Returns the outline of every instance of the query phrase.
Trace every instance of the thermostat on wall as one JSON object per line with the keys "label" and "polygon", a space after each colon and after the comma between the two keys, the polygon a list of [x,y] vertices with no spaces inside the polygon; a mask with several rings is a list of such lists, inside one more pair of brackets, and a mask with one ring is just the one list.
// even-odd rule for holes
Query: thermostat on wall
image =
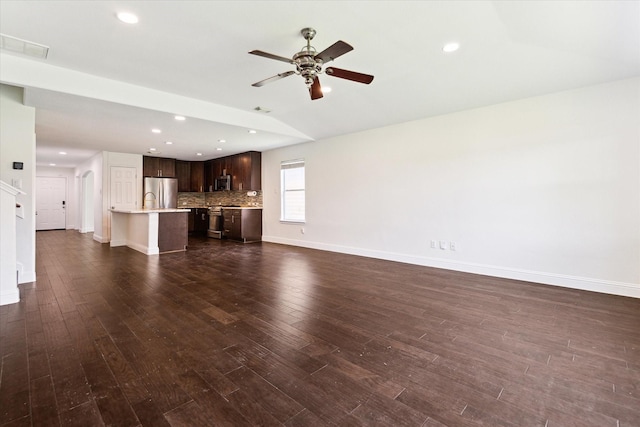
{"label": "thermostat on wall", "polygon": [[23,168],[23,162],[13,162],[13,169],[20,170],[24,169]]}

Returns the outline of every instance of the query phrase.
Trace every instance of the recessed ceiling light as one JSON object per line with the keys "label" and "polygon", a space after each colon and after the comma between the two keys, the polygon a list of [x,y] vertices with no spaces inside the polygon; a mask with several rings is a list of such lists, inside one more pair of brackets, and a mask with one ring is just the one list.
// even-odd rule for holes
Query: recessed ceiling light
{"label": "recessed ceiling light", "polygon": [[152,152],[156,151],[156,148],[151,148],[148,150]]}
{"label": "recessed ceiling light", "polygon": [[442,49],[444,52],[449,53],[459,50],[460,44],[456,42],[451,42],[446,44],[445,44]]}
{"label": "recessed ceiling light", "polygon": [[218,142],[223,143],[227,142],[226,141],[225,139],[219,139]]}
{"label": "recessed ceiling light", "polygon": [[196,153],[197,156],[202,156],[202,153]]}
{"label": "recessed ceiling light", "polygon": [[60,151],[59,154],[62,155],[66,155],[67,153],[68,152]]}
{"label": "recessed ceiling light", "polygon": [[171,141],[166,141],[165,144],[167,145],[171,145],[174,143]]}
{"label": "recessed ceiling light", "polygon": [[56,164],[54,163],[49,163],[49,166],[56,166]]}
{"label": "recessed ceiling light", "polygon": [[139,21],[138,17],[134,14],[129,12],[120,12],[118,13],[117,14],[117,18],[121,21],[128,24],[134,24],[139,22]]}
{"label": "recessed ceiling light", "polygon": [[183,121],[187,119],[183,116],[177,115],[174,118],[176,119],[174,120]]}
{"label": "recessed ceiling light", "polygon": [[215,149],[218,151],[222,151],[222,148],[219,147]]}
{"label": "recessed ceiling light", "polygon": [[153,133],[154,133],[158,134],[162,132],[160,129],[154,128],[150,131]]}
{"label": "recessed ceiling light", "polygon": [[249,130],[248,133],[252,134],[256,134],[257,132],[258,131],[251,129],[253,130]]}
{"label": "recessed ceiling light", "polygon": [[332,88],[328,86],[325,86],[321,87],[322,92],[324,93],[328,93],[332,91]]}

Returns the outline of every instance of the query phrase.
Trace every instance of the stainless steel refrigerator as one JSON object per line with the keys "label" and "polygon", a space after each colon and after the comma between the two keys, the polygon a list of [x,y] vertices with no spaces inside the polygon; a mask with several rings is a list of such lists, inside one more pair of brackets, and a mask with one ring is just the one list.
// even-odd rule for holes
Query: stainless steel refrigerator
{"label": "stainless steel refrigerator", "polygon": [[149,177],[144,177],[143,207],[149,209],[168,208],[177,208],[178,180],[175,178]]}

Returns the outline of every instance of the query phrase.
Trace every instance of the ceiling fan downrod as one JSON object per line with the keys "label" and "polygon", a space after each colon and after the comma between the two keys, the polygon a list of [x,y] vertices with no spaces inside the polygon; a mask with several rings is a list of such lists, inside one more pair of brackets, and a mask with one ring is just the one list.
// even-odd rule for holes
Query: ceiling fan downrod
{"label": "ceiling fan downrod", "polygon": [[293,55],[293,60],[296,66],[297,72],[300,75],[305,79],[305,84],[310,88],[313,83],[316,76],[322,72],[323,61],[319,58],[316,57],[316,50],[310,43],[316,34],[316,30],[312,28],[309,27],[301,29],[302,36],[307,40],[307,45],[301,49],[303,50]]}

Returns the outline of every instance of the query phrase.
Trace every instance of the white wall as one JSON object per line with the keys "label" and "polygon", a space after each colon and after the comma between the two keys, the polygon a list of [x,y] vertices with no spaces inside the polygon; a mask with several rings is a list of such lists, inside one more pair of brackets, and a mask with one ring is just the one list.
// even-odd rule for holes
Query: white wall
{"label": "white wall", "polygon": [[[640,78],[621,81],[481,108],[279,149],[263,153],[264,241],[276,242],[576,288],[640,297]],[[279,162],[303,157],[306,162],[307,220],[305,225],[282,224],[279,220]],[[456,251],[430,248],[430,240],[456,242]]]}
{"label": "white wall", "polygon": [[95,224],[94,205],[94,190],[95,186],[94,181],[95,177],[93,172],[91,170],[87,170],[79,177],[80,183],[77,191],[79,202],[78,217],[80,218],[78,230],[82,233],[93,233]]}
{"label": "white wall", "polygon": [[[103,243],[108,243],[110,240],[110,223],[111,219],[110,208],[110,169],[112,166],[125,167],[134,167],[137,171],[137,184],[138,192],[137,197],[138,203],[141,203],[142,197],[142,155],[110,152],[100,152],[75,169],[75,175],[81,178],[89,171],[93,172],[93,181],[94,185],[93,190],[94,234],[93,239]],[[77,199],[82,201],[82,185],[79,185],[77,191]],[[79,212],[80,218],[82,213],[80,208]]]}
{"label": "white wall", "polygon": [[13,304],[20,301],[20,294],[18,286],[17,275],[18,266],[16,254],[17,250],[16,229],[17,220],[21,215],[21,208],[16,208],[16,196],[22,191],[0,180],[0,305]]}
{"label": "white wall", "polygon": [[136,199],[139,206],[141,206],[143,186],[143,160],[142,155],[110,152],[104,152],[104,171],[103,178],[104,208],[102,212],[103,218],[105,241],[110,241],[111,218],[111,214],[109,210],[111,206],[110,195],[111,197],[110,180],[110,167],[130,167],[136,169],[136,184],[137,192]]}
{"label": "white wall", "polygon": [[77,212],[78,208],[77,187],[75,173],[73,168],[65,168],[45,166],[36,166],[36,177],[61,177],[66,179],[66,206],[65,210],[66,214],[66,229],[76,229],[80,226],[78,225]]}
{"label": "white wall", "polygon": [[[104,231],[102,215],[103,209],[102,187],[103,183],[103,154],[101,151],[79,166],[75,170],[75,175],[81,178],[88,172],[93,172],[93,211],[94,215],[93,234],[93,239],[101,243],[109,242],[103,238]],[[78,185],[77,199],[82,201],[82,185]]]}
{"label": "white wall", "polygon": [[[21,188],[26,194],[17,196],[17,202],[24,206],[25,218],[17,218],[16,231],[17,245],[16,256],[18,264],[18,283],[32,282],[36,280],[35,265],[35,152],[35,108],[23,106],[23,89],[0,84],[0,180],[12,185],[14,179],[21,180]],[[24,170],[12,170],[13,162],[23,162]]]}

